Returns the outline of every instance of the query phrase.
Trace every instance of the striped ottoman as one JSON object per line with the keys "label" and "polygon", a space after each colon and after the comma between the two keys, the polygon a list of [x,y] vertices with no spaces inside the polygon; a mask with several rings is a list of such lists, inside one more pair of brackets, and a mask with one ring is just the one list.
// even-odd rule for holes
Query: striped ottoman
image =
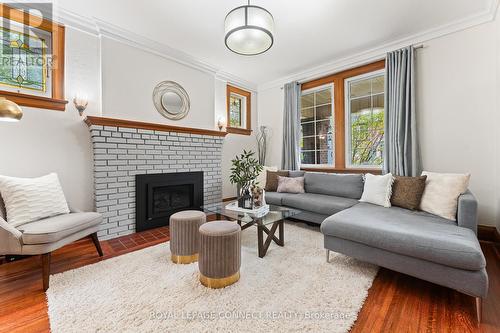
{"label": "striped ottoman", "polygon": [[240,277],[241,251],[241,228],[236,222],[224,221],[216,221],[203,224],[199,229],[200,235],[200,246],[199,259],[198,263],[200,272],[200,282],[205,286],[211,288],[222,288],[230,285],[238,281]]}
{"label": "striped ottoman", "polygon": [[199,238],[199,229],[202,224],[206,222],[206,216],[204,212],[192,210],[185,210],[171,215],[169,227],[170,231],[170,242],[171,258],[174,263],[183,264],[188,264],[198,260]]}

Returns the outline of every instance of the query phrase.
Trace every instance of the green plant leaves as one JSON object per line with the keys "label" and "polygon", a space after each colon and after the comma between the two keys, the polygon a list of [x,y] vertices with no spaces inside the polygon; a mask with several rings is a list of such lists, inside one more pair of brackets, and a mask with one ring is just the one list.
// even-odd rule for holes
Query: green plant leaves
{"label": "green plant leaves", "polygon": [[255,183],[256,178],[262,170],[263,168],[255,157],[255,153],[252,151],[248,151],[244,150],[242,154],[238,155],[231,161],[232,163],[230,178],[229,177],[231,184],[236,184],[243,188],[250,186]]}

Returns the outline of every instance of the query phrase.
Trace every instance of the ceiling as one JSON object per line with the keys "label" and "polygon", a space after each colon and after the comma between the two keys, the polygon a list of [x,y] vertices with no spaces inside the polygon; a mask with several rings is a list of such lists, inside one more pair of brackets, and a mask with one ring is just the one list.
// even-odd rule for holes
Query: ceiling
{"label": "ceiling", "polygon": [[263,84],[340,58],[347,57],[383,44],[483,14],[491,9],[493,0],[308,0],[253,0],[252,4],[263,6],[273,14],[275,21],[275,43],[271,50],[261,55],[248,57],[237,55],[226,49],[224,42],[224,18],[229,10],[246,2],[235,0],[150,0],[146,1],[130,0],[57,0],[57,5],[71,12],[88,17],[93,17],[182,51],[202,61],[255,84]]}

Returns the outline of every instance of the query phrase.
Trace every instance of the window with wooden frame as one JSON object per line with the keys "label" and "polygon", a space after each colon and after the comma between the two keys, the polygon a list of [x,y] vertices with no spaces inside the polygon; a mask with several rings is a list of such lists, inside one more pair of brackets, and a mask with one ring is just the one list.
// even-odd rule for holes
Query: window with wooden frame
{"label": "window with wooden frame", "polygon": [[302,170],[308,170],[330,172],[365,172],[380,173],[383,161],[384,133],[384,76],[385,60],[344,71],[302,84],[301,107],[301,137],[300,141]]}
{"label": "window with wooden frame", "polygon": [[251,128],[251,93],[236,87],[227,84],[227,125],[226,130],[228,133],[232,133],[246,135],[250,135],[252,131]]}
{"label": "window with wooden frame", "polygon": [[[2,42],[0,57],[1,61],[0,68],[0,95],[22,106],[57,110],[64,111],[67,102],[64,98],[64,54],[65,32],[64,26],[57,24],[46,18],[29,14],[28,8],[21,7],[17,9],[0,3],[0,15],[2,19],[0,26],[0,31]],[[51,12],[51,7],[46,11]]]}

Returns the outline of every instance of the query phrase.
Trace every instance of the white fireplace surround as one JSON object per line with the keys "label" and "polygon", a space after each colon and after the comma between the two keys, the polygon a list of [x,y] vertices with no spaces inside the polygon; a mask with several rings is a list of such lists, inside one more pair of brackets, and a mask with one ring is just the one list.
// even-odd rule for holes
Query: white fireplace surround
{"label": "white fireplace surround", "polygon": [[221,162],[223,137],[215,135],[184,133],[173,130],[158,130],[113,126],[106,126],[89,124],[93,148],[95,203],[97,212],[103,214],[103,221],[98,235],[101,240],[113,238],[135,232],[135,175],[140,174],[168,173],[194,171],[204,171],[204,204],[221,200],[222,194]]}

